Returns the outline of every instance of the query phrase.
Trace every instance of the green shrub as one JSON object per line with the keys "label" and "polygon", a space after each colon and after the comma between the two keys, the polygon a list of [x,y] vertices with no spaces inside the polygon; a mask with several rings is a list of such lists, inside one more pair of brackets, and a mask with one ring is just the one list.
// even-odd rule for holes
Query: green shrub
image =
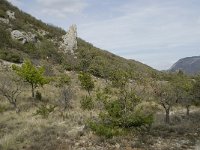
{"label": "green shrub", "polygon": [[36,91],[36,93],[35,98],[40,101],[42,100],[42,94],[38,91]]}
{"label": "green shrub", "polygon": [[122,135],[124,133],[123,130],[117,127],[109,126],[101,123],[89,122],[88,125],[97,135],[106,137],[107,138],[112,138],[114,136]]}
{"label": "green shrub", "polygon": [[4,26],[0,24],[0,48],[3,49],[10,46],[11,40],[11,38],[8,31],[5,29],[8,29]]}
{"label": "green shrub", "polygon": [[2,113],[6,111],[6,107],[5,106],[1,106],[0,104],[0,113]]}
{"label": "green shrub", "polygon": [[137,109],[136,109],[139,103],[140,105],[140,99],[135,95],[133,91],[126,91],[126,93],[125,97],[119,97],[119,98],[115,100],[111,100],[111,99],[107,100],[101,99],[102,97],[101,92],[97,97],[99,100],[104,102],[104,110],[100,112],[98,120],[98,122],[91,122],[90,121],[89,126],[96,134],[110,138],[123,132],[130,131],[130,129],[135,128],[136,128],[148,125],[149,127],[153,122],[153,113],[147,113],[145,114]]}
{"label": "green shrub", "polygon": [[105,108],[107,113],[101,113],[100,116],[101,120],[108,122],[112,125],[117,126],[123,128],[139,127],[145,125],[149,125],[153,123],[153,116],[151,113],[146,115],[143,114],[138,112],[134,112],[134,110],[130,111],[131,110],[126,110],[126,112],[125,112],[123,104],[116,100],[116,101],[109,102],[107,103]]}
{"label": "green shrub", "polygon": [[81,72],[78,77],[81,84],[82,88],[86,90],[90,96],[90,92],[94,89],[94,81],[92,79],[91,75],[89,73]]}
{"label": "green shrub", "polygon": [[63,87],[65,85],[70,85],[71,80],[69,76],[67,74],[63,74],[58,77],[56,83],[57,81],[56,86],[59,87]]}
{"label": "green shrub", "polygon": [[7,61],[17,63],[21,63],[22,61],[21,56],[19,54],[11,52],[12,51],[0,51],[0,58]]}
{"label": "green shrub", "polygon": [[84,98],[83,96],[80,102],[81,104],[81,108],[84,110],[90,110],[94,108],[94,100],[93,102],[92,97],[88,96],[84,96]]}
{"label": "green shrub", "polygon": [[6,15],[5,11],[4,11],[0,9],[0,17],[5,18],[6,16]]}
{"label": "green shrub", "polygon": [[35,116],[40,115],[38,116],[43,116],[41,117],[45,119],[48,118],[49,115],[55,110],[56,106],[52,105],[46,106],[48,105],[43,105],[39,106],[35,113],[33,115]]}
{"label": "green shrub", "polygon": [[110,96],[106,95],[108,94],[103,91],[99,90],[96,92],[96,101],[99,102],[103,102],[105,104],[107,101],[109,97]]}

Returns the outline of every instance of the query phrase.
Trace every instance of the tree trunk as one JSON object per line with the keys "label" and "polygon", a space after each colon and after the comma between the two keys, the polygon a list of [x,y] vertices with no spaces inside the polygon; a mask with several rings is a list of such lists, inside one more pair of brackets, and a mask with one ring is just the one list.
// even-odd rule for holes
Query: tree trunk
{"label": "tree trunk", "polygon": [[11,103],[16,111],[17,114],[18,112],[19,114],[20,110],[17,106],[16,102],[12,101],[14,102]]}
{"label": "tree trunk", "polygon": [[188,117],[190,113],[190,106],[186,106],[186,111],[187,109],[186,114]]}
{"label": "tree trunk", "polygon": [[16,102],[12,101],[14,102],[11,102],[11,103],[16,110],[17,106]]}
{"label": "tree trunk", "polygon": [[88,94],[90,97],[90,91],[88,89]]}
{"label": "tree trunk", "polygon": [[32,90],[32,95],[33,99],[35,96],[34,90],[34,86],[35,85],[31,84]]}
{"label": "tree trunk", "polygon": [[166,113],[166,116],[165,121],[168,125],[170,122],[170,113],[169,115],[170,109],[165,109]]}

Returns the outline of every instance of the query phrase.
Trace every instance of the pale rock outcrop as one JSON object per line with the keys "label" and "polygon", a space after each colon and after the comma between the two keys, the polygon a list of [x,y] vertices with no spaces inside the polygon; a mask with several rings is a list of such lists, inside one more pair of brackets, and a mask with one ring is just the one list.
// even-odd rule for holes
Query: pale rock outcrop
{"label": "pale rock outcrop", "polygon": [[4,18],[0,17],[0,22],[2,22],[6,24],[9,24],[9,19]]}
{"label": "pale rock outcrop", "polygon": [[17,30],[13,30],[11,33],[11,37],[14,39],[18,40],[22,42],[22,44],[24,44],[28,42],[37,42],[37,38],[35,34],[33,34],[30,32],[27,33],[22,31]]}
{"label": "pale rock outcrop", "polygon": [[37,35],[30,32],[29,32],[26,34],[27,42],[32,42],[36,43],[37,41]]}
{"label": "pale rock outcrop", "polygon": [[72,137],[80,136],[82,133],[83,135],[83,133],[85,129],[85,125],[81,126],[73,127],[73,129],[69,131],[68,130],[68,134],[71,138]]}
{"label": "pale rock outcrop", "polygon": [[69,29],[66,34],[62,36],[62,43],[61,41],[60,46],[59,48],[66,53],[69,52],[72,54],[74,54],[74,50],[78,49],[77,48],[77,29],[76,25],[72,25]]}
{"label": "pale rock outcrop", "polygon": [[15,12],[11,11],[12,10],[7,10],[6,12],[7,16],[11,19],[16,19],[15,16]]}
{"label": "pale rock outcrop", "polygon": [[23,64],[18,64],[10,62],[0,59],[0,71],[11,70],[12,70],[12,65],[15,65],[21,67],[22,65]]}
{"label": "pale rock outcrop", "polygon": [[43,37],[44,36],[50,33],[44,30],[41,29],[37,31],[38,34]]}

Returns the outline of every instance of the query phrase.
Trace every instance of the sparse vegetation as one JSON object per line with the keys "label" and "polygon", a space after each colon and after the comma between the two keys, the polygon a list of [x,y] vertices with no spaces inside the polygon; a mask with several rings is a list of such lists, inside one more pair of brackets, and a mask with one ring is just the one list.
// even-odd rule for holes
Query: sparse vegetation
{"label": "sparse vegetation", "polygon": [[[0,17],[7,18],[6,11],[10,10],[15,12],[16,20],[11,20],[9,25],[0,22],[0,60],[0,82],[0,149],[11,150],[27,149],[28,150],[45,149],[49,150],[78,149],[82,148],[91,149],[193,149],[197,143],[200,136],[200,117],[199,113],[200,95],[200,76],[188,76],[180,71],[176,73],[159,72],[145,65],[133,60],[128,60],[97,48],[78,37],[78,48],[74,54],[65,54],[58,51],[58,42],[65,31],[59,28],[46,24],[23,12],[18,9],[5,0],[0,0]],[[16,30],[35,33],[39,41],[38,43],[29,42],[24,45],[17,41],[12,39],[10,35],[10,30]],[[39,35],[39,30],[45,30],[46,36]],[[10,62],[16,63],[12,67]],[[32,97],[29,96],[31,91]]]}
{"label": "sparse vegetation", "polygon": [[82,98],[80,102],[81,104],[81,108],[84,110],[90,110],[94,108],[94,102],[91,96],[86,96],[82,97]]}
{"label": "sparse vegetation", "polygon": [[82,88],[86,90],[88,92],[89,96],[94,87],[94,83],[90,74],[88,73],[83,72],[79,74],[79,79],[81,83]]}
{"label": "sparse vegetation", "polygon": [[47,119],[50,114],[55,110],[56,106],[50,105],[41,105],[41,107],[40,105],[34,114],[32,115],[37,116],[39,115],[43,117],[41,118]]}
{"label": "sparse vegetation", "polygon": [[16,77],[5,72],[4,72],[5,74],[1,76],[0,85],[0,94],[5,97],[12,106],[13,106],[17,113],[18,111],[19,113],[19,107],[18,109],[17,102],[18,98],[22,91],[22,85],[21,80]]}

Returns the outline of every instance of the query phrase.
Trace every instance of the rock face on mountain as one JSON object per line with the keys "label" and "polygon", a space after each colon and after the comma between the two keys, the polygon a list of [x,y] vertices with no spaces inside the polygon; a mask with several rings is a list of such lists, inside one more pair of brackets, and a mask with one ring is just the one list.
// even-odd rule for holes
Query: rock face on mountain
{"label": "rock face on mountain", "polygon": [[6,12],[7,16],[11,19],[16,19],[15,16],[15,12],[8,10]]}
{"label": "rock face on mountain", "polygon": [[77,49],[77,29],[76,25],[73,25],[71,26],[70,27],[66,34],[62,36],[62,42],[60,42],[60,49],[66,53],[69,52],[73,54],[75,52],[73,51]]}
{"label": "rock face on mountain", "polygon": [[14,39],[18,40],[22,42],[22,44],[24,44],[28,42],[37,42],[37,40],[36,35],[31,33],[32,32],[27,33],[22,31],[17,30],[13,30],[11,33],[11,37]]}
{"label": "rock face on mountain", "polygon": [[193,57],[188,57],[181,59],[174,64],[170,69],[171,72],[174,72],[178,70],[182,70],[183,71],[187,74],[194,75],[198,73],[200,73],[200,56],[195,56]]}

